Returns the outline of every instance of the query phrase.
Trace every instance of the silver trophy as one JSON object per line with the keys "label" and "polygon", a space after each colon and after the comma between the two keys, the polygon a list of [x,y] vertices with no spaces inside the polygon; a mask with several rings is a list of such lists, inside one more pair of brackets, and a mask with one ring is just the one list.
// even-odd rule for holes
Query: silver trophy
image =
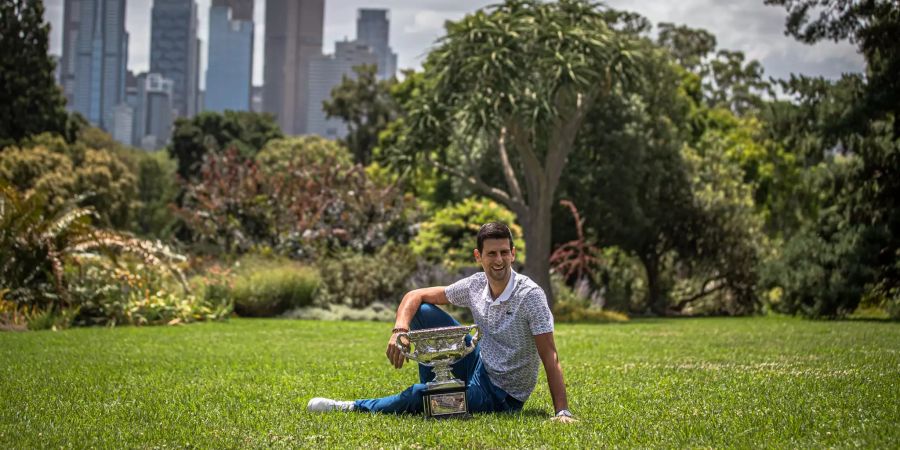
{"label": "silver trophy", "polygon": [[[403,355],[407,358],[432,368],[436,379],[427,383],[424,393],[424,412],[426,418],[468,417],[470,413],[467,402],[465,382],[452,377],[451,365],[465,357],[475,349],[480,336],[477,325],[458,326],[424,329],[399,334],[397,341]],[[466,346],[465,337],[474,329],[475,333],[470,344]]]}

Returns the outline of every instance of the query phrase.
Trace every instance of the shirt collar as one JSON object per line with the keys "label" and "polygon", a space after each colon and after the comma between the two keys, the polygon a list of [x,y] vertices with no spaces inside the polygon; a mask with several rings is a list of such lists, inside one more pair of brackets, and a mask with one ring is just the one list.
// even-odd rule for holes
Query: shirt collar
{"label": "shirt collar", "polygon": [[490,288],[490,283],[489,279],[485,289],[485,295],[488,301],[491,302],[496,301],[497,303],[501,303],[506,301],[511,297],[515,287],[516,279],[516,273],[512,268],[509,280],[504,290],[497,299],[492,299]]}

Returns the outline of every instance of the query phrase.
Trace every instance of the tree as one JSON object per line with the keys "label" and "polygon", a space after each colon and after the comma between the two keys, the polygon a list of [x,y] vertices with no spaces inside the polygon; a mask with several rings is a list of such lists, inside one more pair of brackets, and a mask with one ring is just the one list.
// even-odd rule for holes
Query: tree
{"label": "tree", "polygon": [[677,63],[692,73],[702,74],[707,57],[715,51],[717,43],[714,35],[705,30],[691,28],[666,22],[658,24],[659,31],[657,43],[667,49]]}
{"label": "tree", "polygon": [[689,123],[690,101],[679,88],[679,73],[669,65],[664,53],[645,45],[641,49],[644,56],[637,67],[638,73],[628,89],[605,99],[603,107],[590,111],[560,192],[590,214],[585,215],[585,225],[596,232],[599,246],[616,246],[639,258],[645,270],[647,286],[647,306],[658,315],[667,315],[672,280],[667,275],[666,261],[673,253],[688,256],[694,245],[691,223],[700,222],[691,217],[699,213],[693,206],[689,169],[681,157],[680,150],[686,140],[684,124]]}
{"label": "tree", "polygon": [[40,192],[45,198],[51,212],[73,200],[77,201],[78,206],[92,208],[98,225],[121,229],[130,227],[134,218],[137,192],[137,177],[115,150],[91,147],[83,142],[68,144],[59,136],[43,134],[23,141],[21,146],[10,147],[0,154],[0,177],[23,193]]}
{"label": "tree", "polygon": [[178,174],[182,179],[191,180],[198,176],[205,155],[210,152],[222,152],[230,148],[236,149],[241,157],[247,159],[254,157],[270,140],[282,137],[282,133],[272,115],[241,111],[225,111],[224,113],[204,112],[192,118],[180,118],[176,120],[171,142],[167,149],[170,155],[178,161]]}
{"label": "tree", "polygon": [[394,79],[378,81],[376,77],[377,69],[376,65],[361,65],[353,68],[356,77],[343,76],[341,82],[331,90],[331,99],[323,102],[323,108],[328,118],[337,117],[341,119],[347,124],[349,132],[345,140],[347,146],[353,155],[356,162],[365,165],[371,162],[373,150],[378,142],[378,136],[397,115],[398,111],[390,93],[392,85],[396,83]]}
{"label": "tree", "polygon": [[[835,41],[848,40],[857,44],[867,63],[867,85],[864,93],[854,105],[854,114],[845,117],[857,124],[858,129],[864,131],[870,121],[883,118],[885,114],[891,113],[894,118],[900,117],[900,80],[897,76],[900,71],[900,42],[897,38],[900,33],[900,3],[893,0],[765,0],[765,4],[782,6],[789,12],[785,22],[786,33],[805,43],[812,44],[828,38]],[[895,137],[900,136],[900,121],[894,120],[893,131]]]}
{"label": "tree", "polygon": [[668,50],[676,62],[690,72],[699,76],[703,88],[700,92],[708,105],[714,107],[725,107],[738,114],[743,115],[759,108],[762,104],[761,94],[770,92],[770,86],[763,78],[763,69],[761,64],[756,60],[745,61],[745,55],[738,51],[722,50],[716,51],[716,37],[705,30],[675,25],[671,23],[660,23],[657,44]]}
{"label": "tree", "polygon": [[[522,225],[529,254],[524,269],[547,293],[552,305],[549,265],[551,237],[551,212],[560,178],[588,111],[626,81],[631,72],[634,55],[631,51],[629,37],[610,28],[600,7],[583,0],[565,0],[549,3],[532,0],[509,0],[502,4],[479,11],[447,26],[447,33],[429,55],[424,70],[425,86],[408,117],[405,148],[512,210]],[[494,165],[493,180],[482,177],[479,169],[484,164]]]}
{"label": "tree", "polygon": [[55,63],[48,53],[48,37],[51,26],[43,21],[44,7],[40,0],[0,0],[0,148],[29,136],[45,132],[52,132],[66,136],[68,117],[65,111],[65,100],[53,77]]}
{"label": "tree", "polygon": [[745,63],[745,55],[739,51],[720,50],[710,62],[710,76],[708,81],[709,105],[717,107],[725,107],[737,114],[744,115],[759,108],[762,103],[761,93],[769,92],[770,86],[768,82],[763,79],[763,67],[758,61],[752,60]]}
{"label": "tree", "polygon": [[758,226],[753,218],[752,199],[740,162],[746,161],[748,171],[762,165],[758,160],[761,147],[754,141],[755,135],[736,125],[743,122],[726,109],[709,109],[702,98],[697,76],[672,63],[668,50],[641,38],[637,45],[642,55],[631,84],[605,99],[603,106],[590,111],[560,189],[561,194],[591,213],[585,215],[585,227],[595,233],[599,246],[623,250],[639,259],[645,273],[646,291],[645,308],[659,315],[691,311],[709,313],[744,313],[755,309],[754,285],[756,256],[755,237],[749,230]]}
{"label": "tree", "polygon": [[[900,270],[896,262],[900,253],[900,217],[897,212],[900,171],[898,152],[900,146],[900,107],[900,43],[896,38],[900,30],[900,3],[888,0],[868,0],[856,2],[847,0],[766,0],[767,4],[784,6],[788,11],[785,32],[806,43],[814,43],[823,39],[848,40],[857,44],[866,61],[866,76],[849,75],[836,82],[798,77],[791,79],[789,86],[801,92],[796,108],[785,107],[781,109],[807,119],[801,128],[786,130],[798,132],[792,138],[811,145],[816,156],[839,152],[849,154],[849,163],[838,179],[841,187],[833,190],[823,199],[830,207],[821,209],[815,222],[796,236],[797,243],[792,247],[801,248],[804,242],[819,243],[808,247],[835,249],[829,258],[820,259],[819,269],[808,273],[831,273],[844,275],[830,278],[834,283],[819,291],[823,297],[835,298],[828,293],[838,292],[838,302],[827,303],[821,315],[839,315],[857,304],[862,296],[879,296],[883,298],[900,298]],[[803,299],[803,295],[787,292],[787,298]],[[794,283],[800,290],[806,287],[801,283]]]}

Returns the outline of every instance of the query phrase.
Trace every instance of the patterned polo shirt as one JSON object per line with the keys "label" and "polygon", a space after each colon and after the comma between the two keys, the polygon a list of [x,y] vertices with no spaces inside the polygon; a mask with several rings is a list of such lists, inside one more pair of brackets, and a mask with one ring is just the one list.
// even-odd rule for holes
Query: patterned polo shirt
{"label": "patterned polo shirt", "polygon": [[536,385],[540,363],[540,359],[533,336],[554,331],[553,319],[544,291],[530,278],[512,271],[507,287],[497,299],[492,299],[486,273],[480,272],[456,282],[445,289],[446,296],[452,304],[470,309],[481,334],[480,343],[480,356],[492,383],[522,402],[526,401]]}

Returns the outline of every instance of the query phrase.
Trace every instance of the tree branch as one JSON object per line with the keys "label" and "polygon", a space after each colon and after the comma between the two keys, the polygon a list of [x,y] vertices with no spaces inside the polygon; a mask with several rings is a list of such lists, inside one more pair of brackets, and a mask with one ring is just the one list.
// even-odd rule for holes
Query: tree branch
{"label": "tree branch", "polygon": [[456,169],[427,158],[426,162],[436,169],[450,174],[460,179],[471,187],[480,191],[484,194],[493,199],[504,204],[518,214],[527,210],[527,206],[522,202],[512,198],[509,194],[502,190],[491,186],[487,184],[477,176],[467,175]]}
{"label": "tree branch", "polygon": [[[560,112],[568,108],[572,113],[559,115],[553,128],[552,137],[546,157],[547,177],[547,188],[554,192],[568,157],[574,147],[575,139],[587,113],[597,95],[597,88],[585,93],[579,92],[572,92],[568,93],[558,92],[555,101]],[[568,100],[563,97],[569,95],[575,95],[574,104],[567,108],[565,104]]]}
{"label": "tree branch", "polygon": [[707,286],[712,282],[724,280],[726,277],[723,275],[705,281],[702,286],[701,291],[685,299],[680,300],[675,306],[674,309],[679,311],[686,307],[690,303],[720,290],[726,287],[726,283],[720,283],[716,285],[711,289],[707,290]]}
{"label": "tree branch", "polygon": [[510,162],[506,147],[506,137],[507,131],[506,127],[502,127],[500,132],[500,136],[498,140],[498,146],[504,175],[508,186],[512,194],[513,200],[524,201],[520,187],[514,170]]}

